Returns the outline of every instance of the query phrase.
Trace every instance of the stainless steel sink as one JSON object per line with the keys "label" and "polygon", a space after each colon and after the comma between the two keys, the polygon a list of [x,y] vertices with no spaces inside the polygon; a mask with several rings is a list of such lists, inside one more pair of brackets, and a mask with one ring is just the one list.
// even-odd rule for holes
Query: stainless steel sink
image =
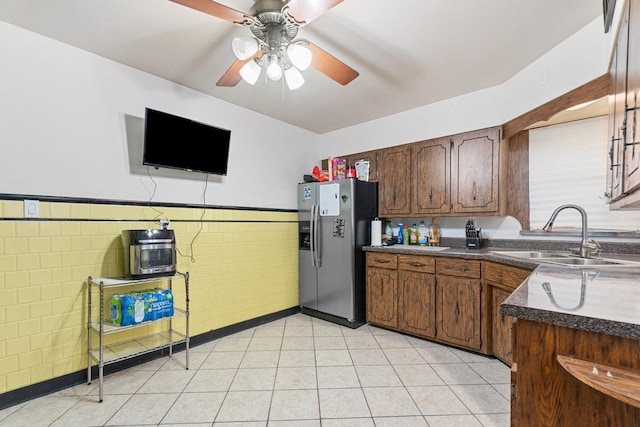
{"label": "stainless steel sink", "polygon": [[492,251],[497,255],[534,260],[539,263],[546,263],[571,267],[592,266],[627,266],[631,265],[640,266],[638,262],[617,259],[595,258],[586,258],[580,257],[570,252],[558,251]]}

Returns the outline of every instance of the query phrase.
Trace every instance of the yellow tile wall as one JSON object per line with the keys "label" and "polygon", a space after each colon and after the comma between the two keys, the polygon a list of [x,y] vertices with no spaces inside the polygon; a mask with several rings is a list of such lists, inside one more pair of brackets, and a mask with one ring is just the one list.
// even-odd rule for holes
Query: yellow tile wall
{"label": "yellow tile wall", "polygon": [[[159,218],[168,218],[175,232],[178,251],[178,271],[190,273],[190,332],[192,336],[293,307],[298,305],[297,213],[248,210],[160,207],[40,201],[40,219],[21,220],[23,213],[22,201],[0,199],[0,394],[85,369],[87,364],[86,299],[87,277],[117,276],[123,274],[123,250],[120,235],[124,229],[157,228]],[[176,281],[174,288],[176,307],[184,298],[184,286]],[[144,334],[154,327],[133,329],[132,334]]]}

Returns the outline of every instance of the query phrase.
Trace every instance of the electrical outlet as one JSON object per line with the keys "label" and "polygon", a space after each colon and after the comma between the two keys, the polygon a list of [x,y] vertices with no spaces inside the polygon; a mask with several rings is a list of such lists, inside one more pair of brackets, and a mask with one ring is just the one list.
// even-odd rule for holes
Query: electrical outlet
{"label": "electrical outlet", "polygon": [[27,218],[39,218],[39,200],[24,200],[24,217]]}
{"label": "electrical outlet", "polygon": [[169,229],[170,221],[171,220],[160,220],[160,227],[162,230],[166,230]]}

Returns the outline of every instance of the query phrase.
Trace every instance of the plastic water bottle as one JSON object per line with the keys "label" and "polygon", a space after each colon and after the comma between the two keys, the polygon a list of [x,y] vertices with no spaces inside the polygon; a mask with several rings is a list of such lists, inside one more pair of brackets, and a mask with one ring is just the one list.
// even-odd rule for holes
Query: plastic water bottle
{"label": "plastic water bottle", "polygon": [[425,224],[424,220],[421,220],[418,229],[418,245],[423,246],[427,246],[428,244],[428,230]]}

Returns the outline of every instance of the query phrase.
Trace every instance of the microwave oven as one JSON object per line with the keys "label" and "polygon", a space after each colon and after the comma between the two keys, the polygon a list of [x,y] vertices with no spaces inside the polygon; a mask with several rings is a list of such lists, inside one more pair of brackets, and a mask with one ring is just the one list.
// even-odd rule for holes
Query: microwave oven
{"label": "microwave oven", "polygon": [[176,258],[175,235],[173,230],[157,229],[150,229],[146,230],[123,230],[122,237],[124,253],[124,271],[126,276],[134,278],[141,278],[171,275],[176,274]]}

